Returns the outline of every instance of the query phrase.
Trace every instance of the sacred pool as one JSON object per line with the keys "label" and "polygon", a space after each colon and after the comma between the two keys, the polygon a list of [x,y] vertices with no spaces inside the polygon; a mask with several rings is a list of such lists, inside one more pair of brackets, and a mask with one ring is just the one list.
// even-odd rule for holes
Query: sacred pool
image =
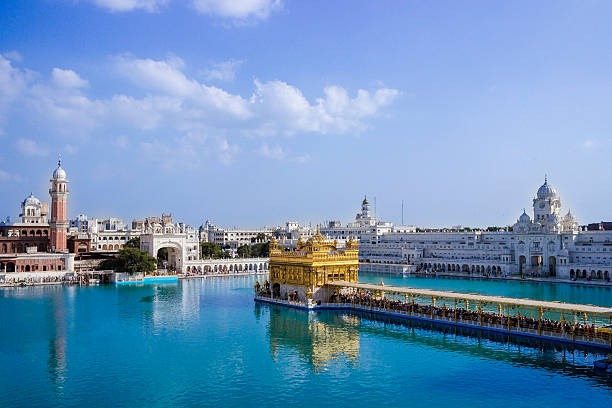
{"label": "sacred pool", "polygon": [[[593,361],[605,357],[601,351],[567,344],[517,338],[458,327],[445,327],[425,322],[405,321],[348,311],[307,311],[253,302],[253,289],[257,278],[245,276],[182,280],[177,283],[128,285],[23,287],[0,289],[0,309],[3,313],[4,328],[0,337],[0,395],[2,407],[37,406],[60,407],[93,406],[154,407],[179,406],[255,406],[446,407],[610,406],[612,402],[612,376],[594,372]],[[554,284],[371,275],[361,273],[359,282],[451,291],[586,304],[612,307],[612,288]]]}

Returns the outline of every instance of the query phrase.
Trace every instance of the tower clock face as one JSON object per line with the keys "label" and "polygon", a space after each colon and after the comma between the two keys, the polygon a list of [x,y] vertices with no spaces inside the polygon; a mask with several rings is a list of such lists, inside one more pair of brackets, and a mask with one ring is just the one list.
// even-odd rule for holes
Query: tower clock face
{"label": "tower clock face", "polygon": [[538,206],[542,209],[546,206],[544,205],[546,204],[542,203]]}

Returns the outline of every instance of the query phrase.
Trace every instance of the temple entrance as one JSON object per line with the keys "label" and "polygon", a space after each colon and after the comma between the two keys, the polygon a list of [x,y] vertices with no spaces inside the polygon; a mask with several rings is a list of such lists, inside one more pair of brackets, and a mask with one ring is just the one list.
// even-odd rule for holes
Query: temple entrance
{"label": "temple entrance", "polygon": [[524,271],[524,266],[526,263],[526,257],[522,255],[519,258],[519,272],[522,274]]}
{"label": "temple entrance", "polygon": [[280,297],[280,284],[276,283],[275,283],[272,288],[272,294],[274,298]]}
{"label": "temple entrance", "polygon": [[548,261],[549,265],[549,275],[552,276],[556,276],[556,259],[554,256],[550,256]]}
{"label": "temple entrance", "polygon": [[6,272],[14,272],[16,271],[16,267],[15,263],[11,262],[8,262],[6,265]]}
{"label": "temple entrance", "polygon": [[171,272],[175,272],[180,269],[180,265],[179,258],[180,256],[179,249],[172,247],[163,247],[158,249],[157,254],[158,269],[165,269]]}
{"label": "temple entrance", "polygon": [[538,267],[542,265],[542,258],[543,257],[534,255],[535,256],[531,256],[531,266],[534,267]]}

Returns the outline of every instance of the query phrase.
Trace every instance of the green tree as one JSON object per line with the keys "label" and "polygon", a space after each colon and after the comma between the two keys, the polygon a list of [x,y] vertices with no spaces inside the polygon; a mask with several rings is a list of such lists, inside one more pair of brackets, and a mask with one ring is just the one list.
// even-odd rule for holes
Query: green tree
{"label": "green tree", "polygon": [[258,233],[255,238],[253,238],[251,239],[251,243],[262,242],[266,240],[267,238],[266,234],[264,233]]}
{"label": "green tree", "polygon": [[268,242],[260,243],[255,244],[251,246],[251,256],[256,257],[268,257],[269,255],[269,240]]}
{"label": "green tree", "polygon": [[127,248],[135,248],[140,249],[140,238],[138,237],[134,237],[136,238],[131,238],[131,239],[127,241],[124,247]]}
{"label": "green tree", "polygon": [[205,242],[200,244],[201,253],[201,257],[204,259],[210,258],[217,259],[225,257],[224,252],[219,245],[213,242]]}
{"label": "green tree", "polygon": [[168,261],[168,248],[166,247],[159,249],[157,255],[157,261],[158,267],[162,268],[164,260],[165,261]]}
{"label": "green tree", "polygon": [[237,248],[237,252],[239,257],[243,258],[247,258],[251,256],[251,248],[249,245],[245,244]]}
{"label": "green tree", "polygon": [[110,269],[115,271],[132,273],[139,272],[152,272],[155,270],[157,262],[156,258],[151,256],[145,251],[135,248],[124,248],[119,251],[117,257],[104,260],[99,267],[100,270],[108,270]]}

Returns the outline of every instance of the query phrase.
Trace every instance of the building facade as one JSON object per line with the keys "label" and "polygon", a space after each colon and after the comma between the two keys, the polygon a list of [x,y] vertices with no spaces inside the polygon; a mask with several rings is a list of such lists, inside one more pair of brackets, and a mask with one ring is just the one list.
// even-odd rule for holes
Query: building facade
{"label": "building facade", "polygon": [[235,252],[239,246],[250,245],[256,243],[262,243],[267,241],[267,237],[271,234],[272,230],[268,229],[229,229],[216,226],[208,220],[201,226],[199,230],[201,242],[212,242],[217,244],[223,248],[228,249]]}
{"label": "building facade", "polygon": [[[69,253],[67,236],[69,223],[66,218],[67,200],[68,193],[66,173],[58,161],[58,167],[54,170],[50,183],[51,213],[48,221],[49,209],[48,203],[42,202],[31,193],[21,204],[21,221],[16,223],[3,223],[0,227],[0,272],[35,272],[58,271],[74,271],[74,254]],[[78,249],[80,245],[78,243],[72,246]]]}
{"label": "building facade", "polygon": [[[88,232],[91,238],[91,246],[92,252],[117,252],[124,247],[127,242],[133,238],[138,238],[143,232],[145,227],[143,222],[134,221],[131,228],[128,228],[127,224],[120,219],[116,218],[109,218],[107,219],[92,219],[88,221]],[[140,226],[140,229],[133,228],[135,226]]]}
{"label": "building facade", "polygon": [[563,216],[560,196],[545,178],[544,184],[539,188],[533,201],[533,219],[524,210],[514,225],[500,231],[477,231],[391,232],[379,235],[369,234],[362,236],[360,258],[362,271],[381,272],[404,272],[421,270],[484,275],[512,275],[557,277],[561,278],[610,280],[612,272],[612,231],[602,229],[590,231],[580,226],[570,210]]}
{"label": "building facade", "polygon": [[360,241],[362,235],[368,235],[373,234],[378,235],[388,233],[393,230],[393,223],[381,221],[372,216],[370,204],[366,196],[361,205],[361,211],[355,215],[355,221],[343,226],[340,221],[328,221],[320,230],[321,234],[329,239],[337,241],[338,245],[342,246],[351,237]]}
{"label": "building facade", "polygon": [[339,281],[358,282],[359,250],[358,243],[350,238],[343,249],[338,249],[335,243],[326,239],[321,233],[317,233],[304,243],[301,239],[294,250],[282,250],[274,238],[270,244],[269,282],[263,286],[270,286],[264,289],[270,291],[270,297],[303,302],[310,301],[326,301],[329,297],[328,288],[324,286],[329,282]]}

